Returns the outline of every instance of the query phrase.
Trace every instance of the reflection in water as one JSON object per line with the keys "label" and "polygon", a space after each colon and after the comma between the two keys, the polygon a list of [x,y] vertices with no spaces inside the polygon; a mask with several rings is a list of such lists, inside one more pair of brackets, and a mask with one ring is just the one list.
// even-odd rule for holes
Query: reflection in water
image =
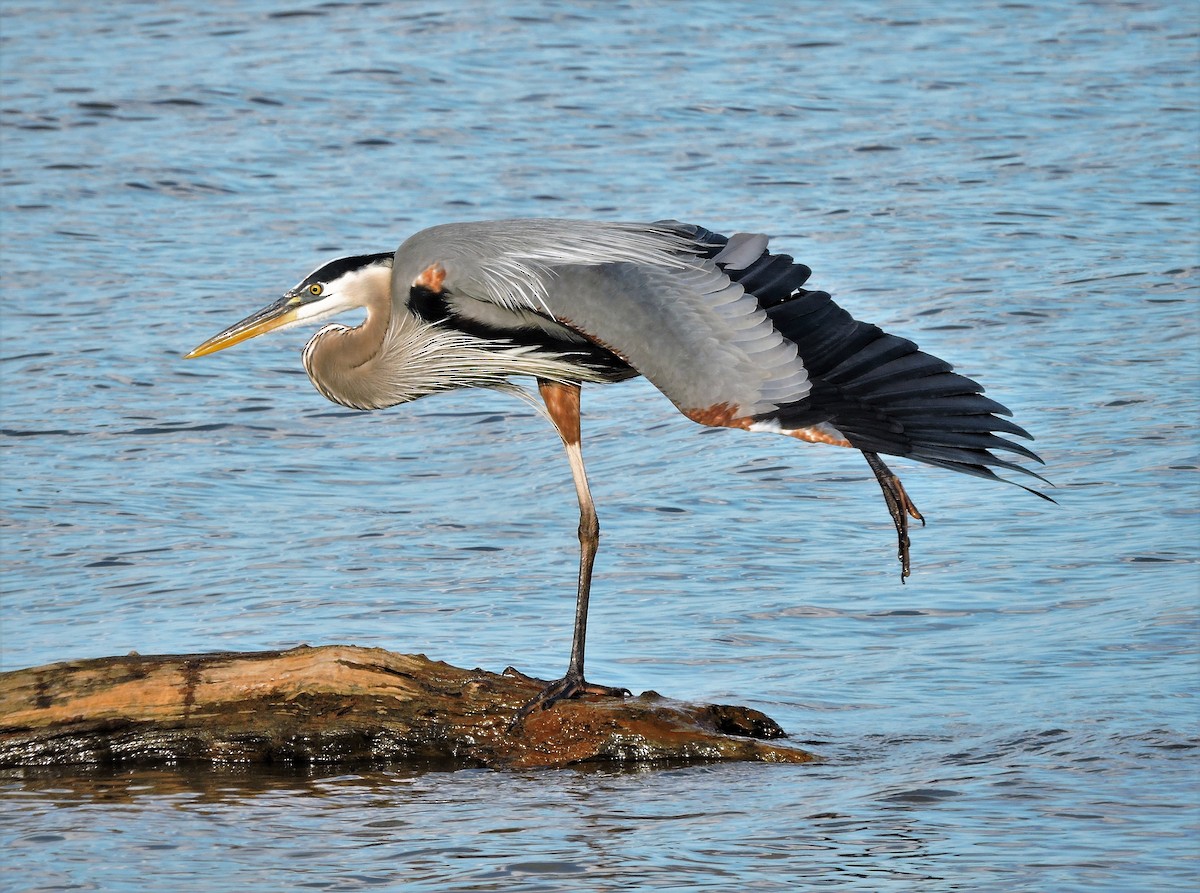
{"label": "reflection in water", "polygon": [[[1131,801],[1152,750],[1160,750],[1179,773],[1187,772],[1198,742],[1160,731],[1102,743],[1060,728],[990,739],[967,727],[939,739],[870,735],[822,766],[580,767],[562,771],[498,772],[483,770],[431,771],[415,768],[362,772],[241,768],[74,772],[38,770],[9,773],[1,783],[6,803],[21,807],[0,820],[5,835],[21,854],[74,842],[80,859],[93,852],[79,840],[99,841],[118,833],[127,852],[185,850],[189,858],[166,868],[174,883],[199,883],[204,878],[264,879],[279,868],[269,853],[281,850],[304,865],[304,875],[319,883],[333,883],[350,869],[376,883],[404,882],[435,888],[449,873],[487,889],[509,877],[581,873],[633,883],[662,883],[683,873],[729,884],[765,864],[785,877],[826,878],[833,865],[839,878],[890,882],[948,880],[958,877],[1044,878],[1047,866],[1029,866],[1027,856],[1053,820],[1058,842],[1100,870],[1115,871],[1121,857],[1111,852],[1111,839],[1093,835],[1095,823],[1120,831],[1126,842],[1171,847],[1179,834]],[[951,872],[944,858],[976,815],[983,824],[971,832],[980,848],[956,852]],[[214,822],[224,829],[216,851],[204,843]],[[1179,795],[1162,800],[1160,808],[1188,809]],[[979,748],[954,752],[956,741],[980,740]],[[163,834],[164,823],[181,834]]]}
{"label": "reflection in water", "polygon": [[[220,865],[202,853],[186,867],[173,865],[164,880],[186,883],[243,872],[278,847],[285,847],[312,877],[331,884],[349,871],[363,882],[437,885],[450,866],[477,865],[466,877],[490,890],[510,878],[587,875],[599,878],[624,865],[629,883],[650,882],[702,870],[713,882],[734,883],[760,860],[793,866],[799,854],[842,863],[850,876],[898,879],[929,876],[899,864],[879,865],[881,855],[921,857],[930,846],[900,818],[887,829],[851,815],[817,811],[802,819],[802,827],[763,828],[765,817],[751,797],[761,781],[728,766],[668,770],[572,770],[550,773],[496,773],[479,770],[429,774],[411,771],[332,776],[268,773],[256,780],[241,772],[159,772],[60,779],[40,791],[39,801],[69,808],[45,819],[52,830],[17,838],[17,849],[27,852],[118,827],[130,852],[166,852],[189,847],[191,840],[161,833],[165,823],[194,830],[236,812],[239,823],[224,830]],[[690,808],[669,795],[680,788],[712,790],[711,808]],[[636,864],[664,835],[680,842],[671,851]],[[773,780],[784,785],[802,783],[801,777],[788,773]],[[449,834],[430,835],[432,826],[444,826]],[[118,867],[112,877],[119,883],[126,875]]]}

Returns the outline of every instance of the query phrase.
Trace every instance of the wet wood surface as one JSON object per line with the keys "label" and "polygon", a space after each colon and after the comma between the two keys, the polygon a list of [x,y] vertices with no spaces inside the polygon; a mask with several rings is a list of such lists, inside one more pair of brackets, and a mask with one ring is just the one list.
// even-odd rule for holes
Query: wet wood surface
{"label": "wet wood surface", "polygon": [[158,656],[135,655],[66,662],[0,674],[0,769],[23,766],[211,764],[380,764],[411,763],[520,768],[603,762],[691,762],[728,760],[801,763],[817,757],[780,741],[784,731],[763,713],[743,706],[682,704],[649,692],[630,698],[587,696],[532,713],[513,729],[509,727],[519,708],[539,691],[532,680],[451,666],[425,657],[351,646],[301,647],[285,651]]}

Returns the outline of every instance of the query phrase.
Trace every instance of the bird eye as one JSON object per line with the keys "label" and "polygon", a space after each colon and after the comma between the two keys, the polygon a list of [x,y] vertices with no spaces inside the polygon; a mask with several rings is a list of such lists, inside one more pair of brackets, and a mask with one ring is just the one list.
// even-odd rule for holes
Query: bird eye
{"label": "bird eye", "polygon": [[323,288],[321,284],[313,284],[309,286],[308,291],[314,296],[319,296],[323,293]]}

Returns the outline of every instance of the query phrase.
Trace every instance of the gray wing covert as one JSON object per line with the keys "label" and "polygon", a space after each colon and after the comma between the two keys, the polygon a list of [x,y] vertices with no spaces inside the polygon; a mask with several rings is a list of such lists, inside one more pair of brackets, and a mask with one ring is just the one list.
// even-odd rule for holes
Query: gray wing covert
{"label": "gray wing covert", "polygon": [[811,386],[795,345],[783,338],[755,300],[710,261],[698,261],[684,269],[628,263],[589,266],[565,265],[552,267],[545,295],[545,306],[555,319],[624,359],[668,397],[681,411],[698,421],[722,424],[768,411],[807,396]]}
{"label": "gray wing covert", "polygon": [[736,234],[712,260],[698,256],[705,249],[686,228],[670,220],[649,224],[532,219],[443,225],[424,230],[407,240],[396,253],[393,288],[398,300],[409,300],[409,287],[429,280],[444,291],[447,313],[503,337],[505,332],[539,330],[571,340],[576,333],[616,354],[653,383],[688,417],[712,424],[725,424],[802,400],[812,388],[796,346],[782,336],[754,298],[722,271],[717,262],[735,271],[759,256],[767,244],[765,235]]}

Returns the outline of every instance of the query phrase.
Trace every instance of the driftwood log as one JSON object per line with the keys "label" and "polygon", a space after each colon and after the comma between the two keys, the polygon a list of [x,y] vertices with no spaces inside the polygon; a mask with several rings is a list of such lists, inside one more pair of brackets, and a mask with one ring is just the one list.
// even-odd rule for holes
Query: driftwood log
{"label": "driftwood log", "polygon": [[584,697],[532,713],[514,730],[508,728],[518,708],[538,692],[535,681],[446,665],[423,657],[350,646],[301,647],[281,652],[116,657],[66,662],[0,674],[0,767],[84,765],[115,766],[192,763],[230,764],[397,763],[501,767],[553,767],[596,761],[678,762],[732,760],[801,763],[817,758],[799,748],[766,742],[785,736],[776,723],[758,711],[744,707],[684,704],[649,692],[635,698]]}

